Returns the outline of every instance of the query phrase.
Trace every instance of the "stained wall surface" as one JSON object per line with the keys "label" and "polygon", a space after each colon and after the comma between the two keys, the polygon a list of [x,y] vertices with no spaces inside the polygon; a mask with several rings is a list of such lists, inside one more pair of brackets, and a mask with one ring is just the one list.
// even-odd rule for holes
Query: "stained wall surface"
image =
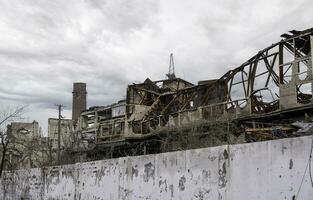
{"label": "stained wall surface", "polygon": [[310,158],[312,147],[313,136],[302,137],[245,144],[214,147],[208,148],[151,155],[114,159],[70,165],[58,166],[40,169],[23,170],[11,172],[5,172],[3,178],[0,182],[0,199],[74,199],[133,200],[231,200],[253,199],[257,200],[280,199],[292,199],[311,200],[313,195],[313,184],[310,179],[311,171],[313,174],[313,162]]}

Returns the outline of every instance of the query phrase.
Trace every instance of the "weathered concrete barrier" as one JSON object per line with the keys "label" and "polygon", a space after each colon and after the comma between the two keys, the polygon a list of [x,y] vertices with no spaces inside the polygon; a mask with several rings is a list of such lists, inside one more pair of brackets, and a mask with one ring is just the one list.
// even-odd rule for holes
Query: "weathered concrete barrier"
{"label": "weathered concrete barrier", "polygon": [[70,165],[50,167],[41,169],[22,170],[11,172],[5,172],[3,179],[0,183],[0,199],[10,200],[23,199],[85,199],[122,200],[136,200],[140,199],[167,200],[173,199],[182,200],[239,200],[248,199],[255,200],[282,199],[313,200],[313,186],[309,175],[313,170],[313,160],[311,171],[309,166],[313,137],[311,136],[306,137],[292,138],[271,141],[237,145],[224,146],[143,156],[129,157]]}

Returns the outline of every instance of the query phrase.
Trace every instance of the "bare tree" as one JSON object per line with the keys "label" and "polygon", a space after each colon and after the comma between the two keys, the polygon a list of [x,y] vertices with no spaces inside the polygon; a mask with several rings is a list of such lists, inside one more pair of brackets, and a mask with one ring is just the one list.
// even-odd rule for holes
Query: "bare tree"
{"label": "bare tree", "polygon": [[21,117],[25,110],[25,106],[18,106],[13,109],[9,108],[11,107],[7,107],[4,109],[0,110],[0,138],[1,142],[0,151],[1,154],[0,155],[1,160],[0,161],[0,177],[1,177],[3,169],[4,169],[5,163],[7,161],[7,157],[10,147],[10,142],[11,144],[10,137],[8,134],[7,125],[12,122],[16,120],[21,119]]}

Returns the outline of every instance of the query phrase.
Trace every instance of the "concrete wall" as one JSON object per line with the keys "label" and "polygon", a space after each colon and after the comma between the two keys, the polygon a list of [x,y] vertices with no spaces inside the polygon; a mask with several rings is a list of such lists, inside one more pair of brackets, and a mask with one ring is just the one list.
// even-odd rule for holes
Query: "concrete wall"
{"label": "concrete wall", "polygon": [[313,187],[310,180],[309,160],[313,136],[229,146],[224,146],[143,156],[122,158],[70,165],[10,172],[5,172],[0,188],[0,199],[74,199],[133,200],[158,200],[205,200],[209,199],[216,200],[235,200],[250,199],[257,200],[280,199],[288,199],[311,200],[313,195]]}
{"label": "concrete wall", "polygon": [[[61,137],[60,144],[61,149],[70,147],[72,144],[74,140],[74,134],[73,125],[73,121],[70,119],[61,119],[60,136]],[[57,149],[58,147],[58,125],[59,119],[57,118],[48,118],[48,138],[52,140],[52,149]]]}

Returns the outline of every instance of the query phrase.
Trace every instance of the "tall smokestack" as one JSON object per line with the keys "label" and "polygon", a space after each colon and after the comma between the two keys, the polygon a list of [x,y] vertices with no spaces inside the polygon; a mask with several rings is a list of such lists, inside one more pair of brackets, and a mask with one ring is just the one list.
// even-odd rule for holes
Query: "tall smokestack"
{"label": "tall smokestack", "polygon": [[78,119],[80,114],[83,110],[86,110],[86,102],[87,102],[86,98],[87,94],[86,87],[86,83],[76,82],[77,83],[73,83],[73,90],[72,111],[72,121],[73,119],[76,123]]}

